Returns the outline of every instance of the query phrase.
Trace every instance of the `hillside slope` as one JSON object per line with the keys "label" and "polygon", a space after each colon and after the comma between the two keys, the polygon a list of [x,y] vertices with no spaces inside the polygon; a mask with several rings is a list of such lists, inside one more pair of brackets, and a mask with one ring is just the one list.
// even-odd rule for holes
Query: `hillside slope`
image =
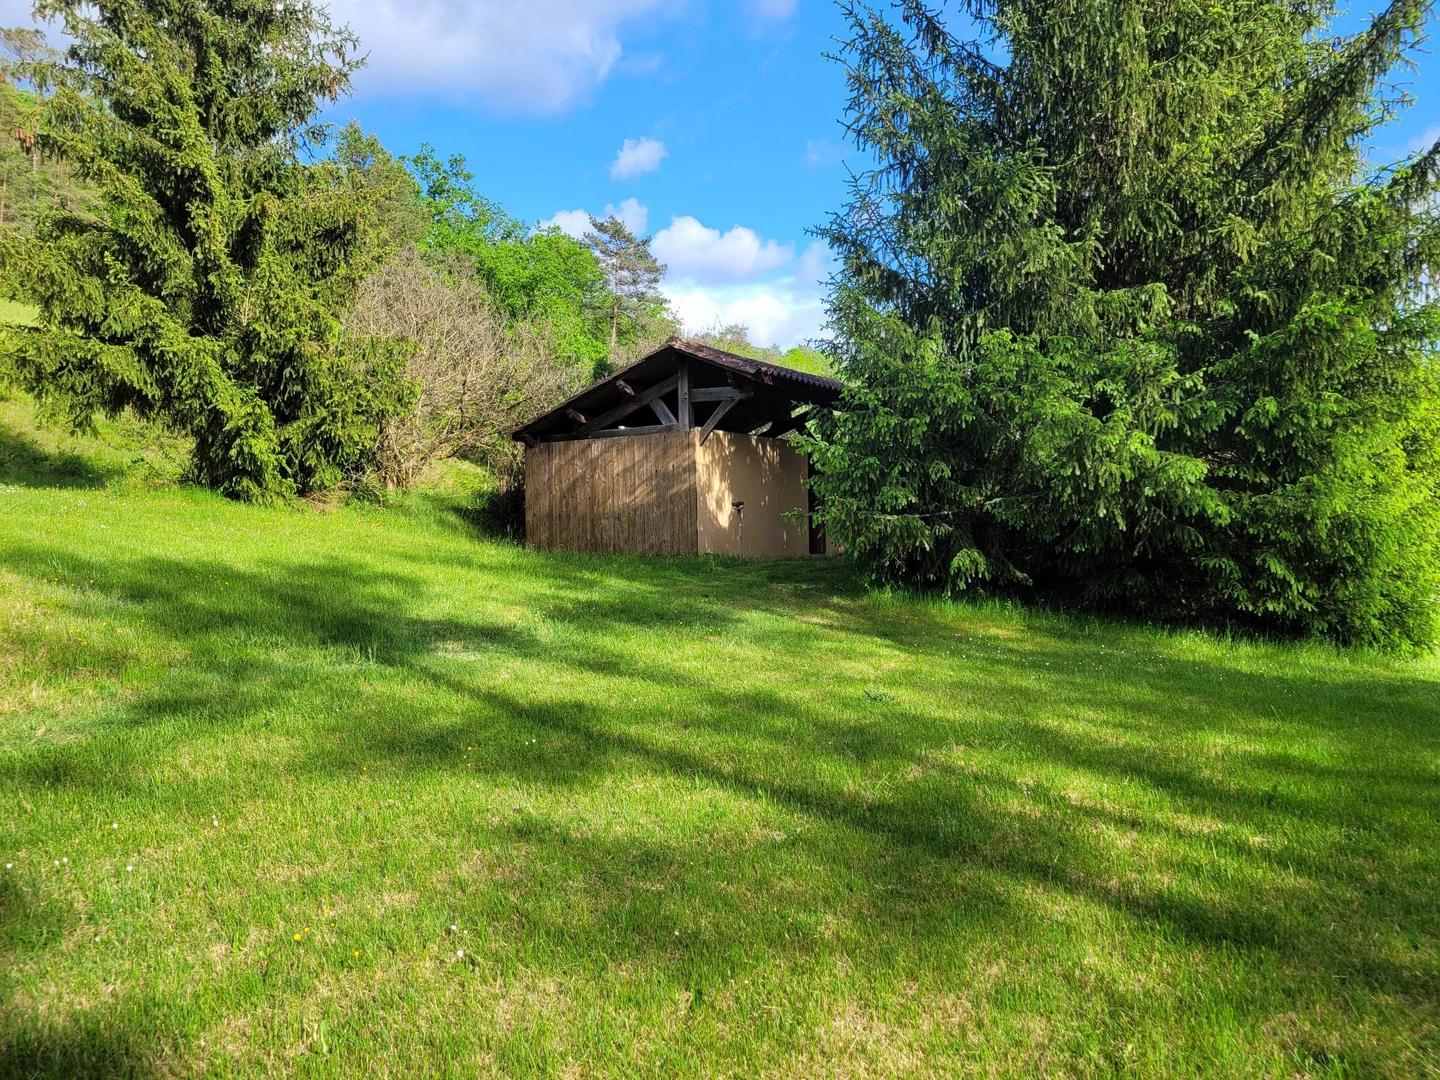
{"label": "hillside slope", "polygon": [[397,508],[256,509],[177,486],[142,436],[110,428],[100,443],[35,430],[23,401],[0,406],[0,1037],[0,1073],[29,1076],[297,1072],[320,1074],[908,1075],[962,1071],[991,1075],[1421,1076],[1440,1056],[1440,663],[1409,663],[859,593],[833,562],[754,567],[714,561],[543,556],[483,539],[442,499]]}

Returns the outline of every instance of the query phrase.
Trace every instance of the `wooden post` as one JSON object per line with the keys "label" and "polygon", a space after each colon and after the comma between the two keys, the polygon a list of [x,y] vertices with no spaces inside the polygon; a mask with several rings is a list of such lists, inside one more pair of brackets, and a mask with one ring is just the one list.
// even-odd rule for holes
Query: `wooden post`
{"label": "wooden post", "polygon": [[682,429],[690,429],[693,425],[693,417],[691,401],[690,372],[688,361],[681,359],[678,372],[677,411],[677,422]]}

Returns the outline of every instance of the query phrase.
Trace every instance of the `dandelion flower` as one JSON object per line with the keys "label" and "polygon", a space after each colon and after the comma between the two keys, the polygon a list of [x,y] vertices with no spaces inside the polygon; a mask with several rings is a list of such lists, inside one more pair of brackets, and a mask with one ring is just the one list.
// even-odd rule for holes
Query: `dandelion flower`
{"label": "dandelion flower", "polygon": [[353,951],[353,956],[357,958],[360,957],[361,953],[359,949]]}
{"label": "dandelion flower", "polygon": [[302,935],[300,932],[296,932],[292,935],[292,939],[297,942],[302,941]]}

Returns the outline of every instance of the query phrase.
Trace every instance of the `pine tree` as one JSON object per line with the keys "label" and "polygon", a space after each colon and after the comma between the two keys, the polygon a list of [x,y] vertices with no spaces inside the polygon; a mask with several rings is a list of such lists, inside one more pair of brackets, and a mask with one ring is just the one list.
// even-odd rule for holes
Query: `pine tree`
{"label": "pine tree", "polygon": [[849,204],[823,232],[843,261],[831,312],[849,404],[814,444],[828,528],[881,579],[940,590],[1005,589],[1161,615],[1248,622],[1364,643],[1419,646],[1436,639],[1440,562],[1440,415],[1436,357],[1440,318],[1432,288],[1440,258],[1440,146],[1380,170],[1365,160],[1366,138],[1405,103],[1386,90],[1385,75],[1412,55],[1430,8],[1427,0],[1397,0],[1358,35],[1334,34],[1328,1],[1227,0],[1179,6],[1154,0],[973,0],[961,9],[977,23],[976,40],[961,40],[924,0],[902,0],[898,24],[865,6],[848,9],[849,130],[877,164],[854,180]]}
{"label": "pine tree", "polygon": [[379,422],[407,403],[398,350],[386,343],[345,340],[338,315],[357,282],[372,211],[368,193],[337,164],[306,165],[300,157],[323,142],[329,130],[314,120],[318,104],[342,95],[357,64],[352,35],[331,25],[322,8],[303,0],[49,0],[37,11],[59,21],[69,43],[62,57],[20,65],[39,97],[34,130],[38,149],[65,162],[99,194],[98,211],[57,208],[42,216],[34,238],[6,237],[0,247],[6,292],[40,307],[38,326],[6,331],[0,342],[0,368],[80,426],[98,412],[136,411],[194,436],[193,478],[234,497],[262,499],[326,487],[363,468],[374,446]]}
{"label": "pine tree", "polygon": [[595,253],[604,275],[609,294],[610,356],[615,357],[622,327],[628,331],[665,303],[657,287],[667,268],[656,260],[650,249],[650,238],[638,238],[619,218],[612,215],[602,220],[591,217],[591,231],[586,233],[585,241]]}

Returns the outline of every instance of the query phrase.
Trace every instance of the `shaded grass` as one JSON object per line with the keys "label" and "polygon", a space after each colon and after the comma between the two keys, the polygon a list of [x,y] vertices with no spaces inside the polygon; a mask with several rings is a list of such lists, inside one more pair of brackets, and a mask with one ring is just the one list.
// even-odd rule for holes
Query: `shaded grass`
{"label": "shaded grass", "polygon": [[92,435],[76,435],[62,422],[38,423],[33,402],[23,394],[7,395],[0,387],[0,486],[131,489],[145,487],[169,487],[182,476],[189,447],[184,439],[126,416],[115,420],[99,419]]}
{"label": "shaded grass", "polygon": [[0,943],[0,1071],[16,1075],[144,1075],[179,1072],[777,1074],[1432,1076],[1440,1049],[1440,666],[1042,616],[1004,607],[926,603],[860,592],[839,565],[545,556],[480,540],[443,499],[414,498],[398,509],[257,510],[181,488],[119,494],[125,471],[66,486],[55,453],[105,462],[105,446],[47,446],[12,413],[12,428],[39,448],[0,488],[0,802]]}

